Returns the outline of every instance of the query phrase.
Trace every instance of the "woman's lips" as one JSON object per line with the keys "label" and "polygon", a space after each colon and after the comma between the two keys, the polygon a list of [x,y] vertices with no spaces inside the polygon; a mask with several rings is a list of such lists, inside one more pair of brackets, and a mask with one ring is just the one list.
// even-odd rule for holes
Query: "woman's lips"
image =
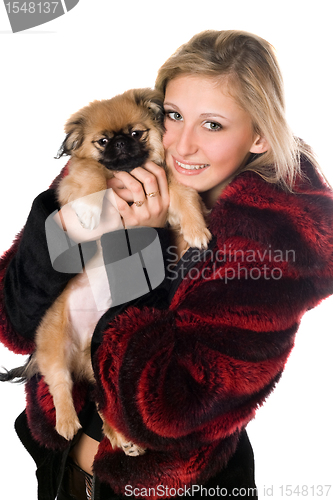
{"label": "woman's lips", "polygon": [[209,167],[209,164],[184,163],[177,160],[173,157],[174,167],[176,171],[182,174],[187,175],[197,175],[201,173],[201,172]]}

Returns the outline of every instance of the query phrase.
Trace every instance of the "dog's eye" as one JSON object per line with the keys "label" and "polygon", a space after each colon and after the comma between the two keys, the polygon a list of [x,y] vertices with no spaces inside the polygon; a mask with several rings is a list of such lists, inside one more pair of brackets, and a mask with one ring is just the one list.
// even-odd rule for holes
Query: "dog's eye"
{"label": "dog's eye", "polygon": [[103,138],[97,141],[97,142],[100,146],[105,147],[108,142],[108,139],[107,138]]}
{"label": "dog's eye", "polygon": [[134,130],[131,132],[131,136],[135,138],[140,139],[142,136],[144,132],[145,131],[139,130]]}

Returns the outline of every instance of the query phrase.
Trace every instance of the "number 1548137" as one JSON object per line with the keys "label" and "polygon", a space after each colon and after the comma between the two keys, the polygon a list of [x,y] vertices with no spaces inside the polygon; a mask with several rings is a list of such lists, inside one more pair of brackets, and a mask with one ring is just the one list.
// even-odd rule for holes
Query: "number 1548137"
{"label": "number 1548137", "polygon": [[9,2],[5,4],[8,13],[16,14],[17,13],[31,14],[42,13],[46,14],[50,13],[54,14],[56,11],[60,2],[24,2],[12,1],[14,2]]}

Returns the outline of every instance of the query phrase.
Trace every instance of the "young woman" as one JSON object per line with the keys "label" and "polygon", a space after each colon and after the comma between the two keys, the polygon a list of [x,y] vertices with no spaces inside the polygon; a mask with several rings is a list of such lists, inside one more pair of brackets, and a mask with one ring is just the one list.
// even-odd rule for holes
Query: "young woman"
{"label": "young woman", "polygon": [[[179,182],[198,190],[210,212],[209,223],[212,239],[206,252],[188,247],[180,235],[175,241],[165,224],[169,201],[165,171],[150,162],[130,173],[120,172],[109,182],[125,227],[149,226],[157,229],[164,252],[166,277],[161,286],[131,303],[109,309],[96,325],[92,342],[92,358],[96,381],[96,390],[77,383],[73,386],[75,403],[83,428],[70,444],[55,433],[53,401],[42,378],[36,376],[27,383],[27,409],[17,419],[16,428],[20,438],[36,462],[39,482],[39,499],[91,498],[104,500],[124,497],[153,498],[183,496],[220,496],[257,498],[254,477],[254,458],[245,428],[278,381],[291,350],[302,314],[333,292],[333,196],[307,147],[293,136],[285,120],[281,75],[271,45],[257,36],[237,31],[207,31],[196,36],[178,50],[160,69],[155,86],[164,93],[165,121],[164,144],[167,164]],[[10,348],[19,353],[33,353],[34,333],[40,319],[72,275],[59,273],[50,264],[44,226],[45,220],[57,207],[53,188],[36,198],[23,233],[2,260],[3,301],[1,319],[1,339]],[[102,434],[95,406],[96,402],[105,420],[130,440],[146,450],[143,455],[132,457],[114,449]],[[108,234],[104,234],[103,249],[106,254]]]}

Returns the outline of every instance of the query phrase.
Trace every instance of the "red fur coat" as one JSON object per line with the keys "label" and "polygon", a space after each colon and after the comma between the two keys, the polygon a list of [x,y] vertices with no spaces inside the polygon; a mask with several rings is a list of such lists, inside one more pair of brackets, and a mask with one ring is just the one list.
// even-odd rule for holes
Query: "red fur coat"
{"label": "red fur coat", "polygon": [[[101,442],[94,466],[95,472],[101,480],[109,483],[116,492],[125,494],[129,485],[144,497],[144,489],[155,488],[156,498],[161,496],[158,486],[180,488],[186,485],[203,483],[225,466],[236,447],[239,433],[247,424],[278,382],[294,343],[294,338],[303,314],[333,292],[333,193],[319,178],[308,161],[303,161],[304,179],[298,181],[294,193],[284,191],[249,172],[237,176],[222,194],[211,214],[210,228],[215,239],[206,254],[192,253],[190,268],[186,253],[178,271],[185,262],[187,273],[177,287],[171,287],[171,302],[168,308],[142,304],[131,306],[116,316],[106,316],[95,329],[102,340],[95,352],[93,361],[97,384],[95,396],[105,417],[110,424],[136,443],[148,449],[141,457],[129,457],[119,450],[113,450],[105,437]],[[55,417],[52,399],[43,380],[35,377],[27,384],[27,412],[30,429],[35,439],[49,448],[62,449],[67,444],[54,430]],[[2,306],[0,332],[2,342],[17,353],[31,353],[34,348],[33,338],[25,338],[14,330],[7,317],[6,308]],[[77,411],[83,407],[88,388],[75,384],[74,395]],[[19,244],[20,238],[2,259],[2,277]]]}

